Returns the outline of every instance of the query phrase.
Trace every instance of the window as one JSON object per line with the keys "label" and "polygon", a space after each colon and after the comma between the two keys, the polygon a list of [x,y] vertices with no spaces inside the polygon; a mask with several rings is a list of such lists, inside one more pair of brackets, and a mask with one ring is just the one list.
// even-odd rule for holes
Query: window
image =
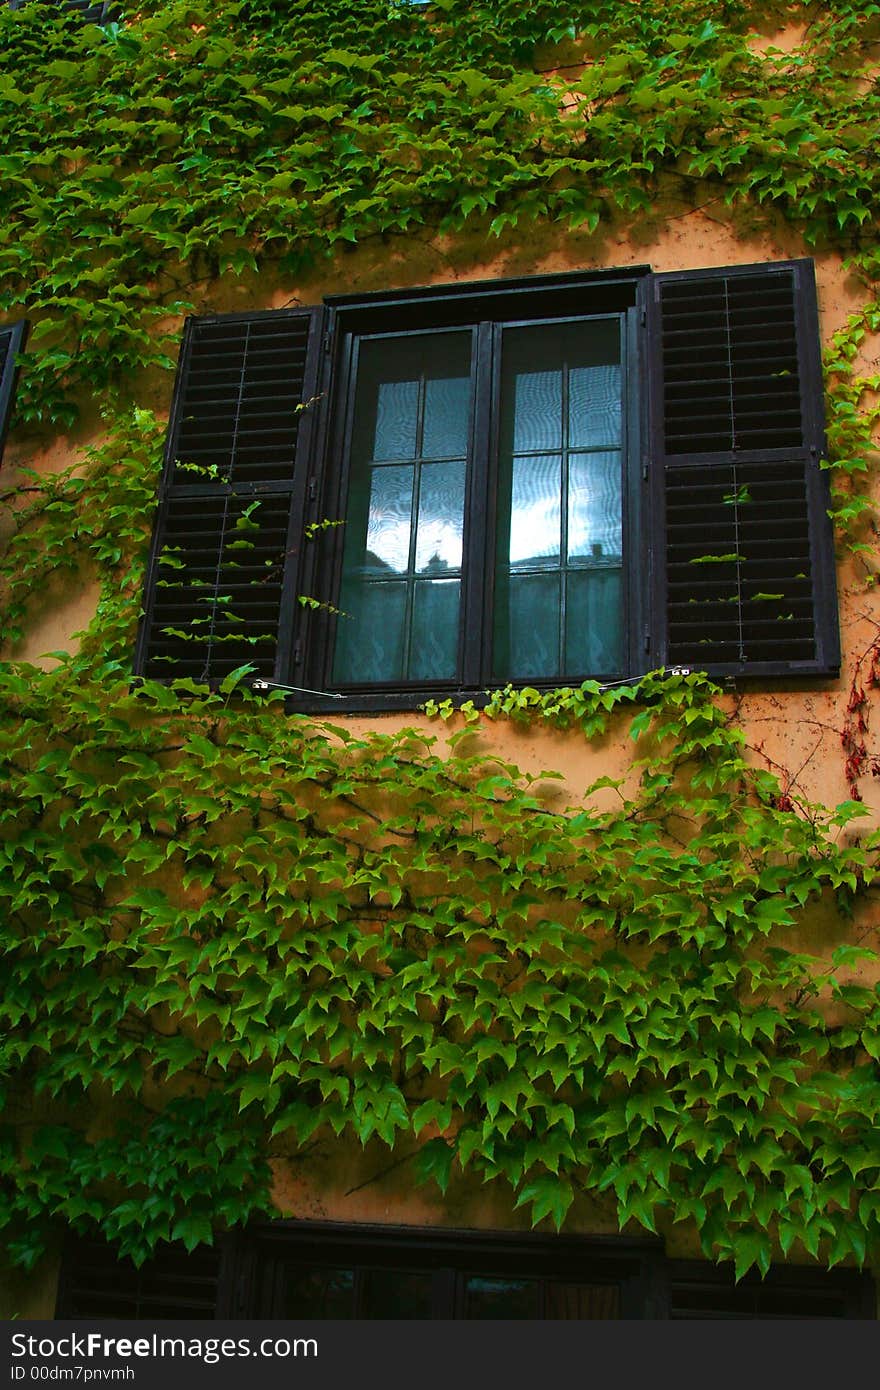
{"label": "window", "polygon": [[464,1319],[547,1320],[876,1318],[873,1278],[854,1269],[774,1266],[763,1279],[753,1270],[737,1283],[731,1265],[668,1260],[657,1240],[464,1231],[278,1220],[218,1239],[217,1244],[187,1253],[181,1244],[163,1246],[139,1270],[100,1241],[71,1236],[64,1246],[56,1318],[189,1319]]}
{"label": "window", "polygon": [[12,410],[17,374],[17,354],[23,349],[26,337],[27,325],[25,321],[20,322],[0,328],[0,454],[1,454]]}
{"label": "window", "polygon": [[180,366],[136,669],[149,676],[218,679],[248,662],[263,680],[289,687],[301,708],[406,708],[432,695],[472,695],[510,681],[541,686],[624,679],[663,665],[702,669],[717,677],[831,675],[839,665],[833,557],[825,480],[818,466],[824,442],[813,263],[791,262],[655,275],[645,267],[327,299],[321,308],[189,320]]}
{"label": "window", "polygon": [[608,1320],[664,1315],[663,1254],[657,1242],[614,1238],[609,1240],[457,1231],[349,1226],[303,1222],[292,1226],[279,1222],[255,1230],[249,1239],[246,1271],[240,1280],[234,1316],[249,1318],[319,1319]]}

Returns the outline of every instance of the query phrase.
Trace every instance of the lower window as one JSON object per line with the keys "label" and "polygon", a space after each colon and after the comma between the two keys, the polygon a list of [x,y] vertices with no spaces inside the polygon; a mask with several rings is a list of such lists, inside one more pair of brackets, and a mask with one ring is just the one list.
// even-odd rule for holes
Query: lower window
{"label": "lower window", "polygon": [[774,1265],[764,1279],[752,1270],[737,1284],[731,1266],[667,1259],[659,1241],[371,1226],[279,1221],[219,1239],[217,1245],[189,1253],[180,1245],[166,1245],[139,1269],[99,1241],[71,1238],[64,1248],[56,1317],[66,1319],[408,1319],[531,1320],[876,1318],[876,1294],[871,1276],[852,1270]]}

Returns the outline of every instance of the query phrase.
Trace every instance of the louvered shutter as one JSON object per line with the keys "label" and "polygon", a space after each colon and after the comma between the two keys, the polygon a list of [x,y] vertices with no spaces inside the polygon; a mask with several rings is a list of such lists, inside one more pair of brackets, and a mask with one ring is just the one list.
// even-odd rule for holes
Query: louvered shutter
{"label": "louvered shutter", "polygon": [[99,1240],[70,1236],[65,1243],[59,1281],[56,1318],[70,1320],[105,1318],[142,1320],[171,1319],[214,1319],[216,1315],[224,1252],[217,1244],[188,1252],[182,1244],[160,1244],[150,1259],[137,1269],[129,1259],[119,1257],[113,1248]]}
{"label": "louvered shutter", "polygon": [[27,325],[25,321],[20,322],[0,328],[0,453],[4,442],[12,409],[17,373],[16,356],[23,348],[26,336]]}
{"label": "louvered shutter", "polygon": [[[90,0],[47,0],[53,8],[75,15],[86,23],[102,24],[113,18],[117,11],[117,6],[107,0],[103,3],[94,3]],[[7,0],[8,7],[15,10],[23,7],[29,0]]]}
{"label": "louvered shutter", "polygon": [[824,440],[817,311],[811,260],[650,276],[647,322],[651,355],[649,457],[654,482],[656,654],[663,664],[706,670],[711,674],[775,675],[837,672],[839,656],[833,550],[825,476],[819,469]]}
{"label": "louvered shutter", "polygon": [[320,309],[306,309],[188,320],[179,366],[135,669],[150,679],[188,678],[214,682],[248,662],[260,678],[279,679],[289,644],[309,440],[313,429]]}
{"label": "louvered shutter", "polygon": [[77,14],[85,22],[89,23],[102,24],[109,16],[111,5],[107,3],[89,3],[89,0],[63,0],[64,9]]}
{"label": "louvered shutter", "polygon": [[669,1261],[670,1319],[687,1319],[876,1318],[876,1293],[871,1276],[852,1269],[832,1269],[775,1265],[763,1276],[753,1269],[737,1282],[731,1265],[714,1266],[703,1261]]}

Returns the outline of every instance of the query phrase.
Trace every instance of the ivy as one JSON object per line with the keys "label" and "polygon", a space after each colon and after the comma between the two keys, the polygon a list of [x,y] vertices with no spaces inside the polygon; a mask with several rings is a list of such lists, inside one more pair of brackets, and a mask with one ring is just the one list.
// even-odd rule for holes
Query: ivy
{"label": "ivy", "polygon": [[[644,771],[641,789],[612,811],[554,808],[538,780],[460,740],[447,758],[419,731],[342,737],[303,718],[284,720],[230,680],[223,692],[145,684],[130,692],[121,662],[114,682],[69,661],[42,680],[39,695],[14,667],[3,673],[3,949],[9,987],[2,1006],[10,1103],[5,1219],[15,1253],[36,1252],[46,1217],[93,1223],[139,1258],[160,1238],[201,1239],[208,1221],[241,1220],[267,1200],[257,1180],[269,1153],[294,1157],[321,1135],[416,1148],[418,1174],[444,1188],[462,1170],[507,1183],[536,1220],[562,1221],[578,1192],[609,1193],[622,1223],[685,1219],[700,1211],[705,1253],[764,1266],[774,1239],[845,1255],[877,1233],[870,1194],[878,1172],[871,1139],[880,1100],[874,1063],[880,1026],[877,991],[851,982],[869,947],[842,947],[829,962],[781,949],[774,939],[836,891],[862,892],[874,865],[876,837],[847,848],[832,833],[861,809],[778,811],[772,781],[747,764],[740,735],[700,677],[649,676],[638,686],[538,696],[542,717],[585,725],[598,718],[610,737],[634,723]],[[831,1025],[828,1004],[845,1004],[847,1026]],[[99,1141],[91,1136],[94,1108],[107,1117]],[[254,1191],[233,1197],[245,1172]],[[673,828],[689,823],[686,846]]]}
{"label": "ivy", "polygon": [[[179,316],[212,285],[304,276],[357,244],[474,233],[507,243],[537,218],[581,237],[647,213],[670,190],[690,206],[720,200],[764,227],[782,217],[811,246],[845,255],[866,301],[832,343],[826,360],[835,520],[875,584],[866,488],[880,383],[857,363],[877,325],[877,84],[865,88],[880,9],[861,0],[770,6],[780,23],[804,18],[805,40],[791,53],[757,52],[751,3],[434,3],[426,12],[391,0],[362,0],[356,16],[328,0],[146,0],[122,22],[99,27],[0,8],[4,212],[0,312],[34,320],[20,396],[21,441],[36,424],[67,429],[87,395],[105,414],[101,442],[57,476],[26,469],[4,495],[13,505],[2,562],[4,643],[13,651],[46,595],[93,578],[101,590],[95,621],[50,672],[8,661],[0,667],[0,946],[7,983],[0,1006],[0,1226],[13,1259],[32,1265],[60,1225],[99,1231],[140,1262],[165,1238],[192,1246],[271,1208],[272,1164],[304,1162],[314,1146],[381,1145],[442,1191],[466,1179],[501,1183],[534,1220],[561,1226],[585,1194],[609,1203],[622,1227],[697,1229],[707,1257],[765,1271],[777,1254],[862,1263],[877,1250],[880,1010],[863,910],[876,882],[877,832],[854,835],[867,720],[859,699],[844,734],[853,799],[834,809],[805,803],[755,765],[729,701],[700,676],[661,672],[615,687],[496,690],[482,706],[430,702],[437,732],[364,733],[284,713],[282,696],[254,697],[240,670],[213,691],[191,682],[130,684],[130,656],[161,449],[162,424],[137,400],[143,381],[166,381]],[[632,775],[598,781],[569,806],[553,769],[531,775],[489,753],[484,731],[499,720],[632,747]],[[791,944],[817,909],[850,924],[846,944],[813,955]]]}

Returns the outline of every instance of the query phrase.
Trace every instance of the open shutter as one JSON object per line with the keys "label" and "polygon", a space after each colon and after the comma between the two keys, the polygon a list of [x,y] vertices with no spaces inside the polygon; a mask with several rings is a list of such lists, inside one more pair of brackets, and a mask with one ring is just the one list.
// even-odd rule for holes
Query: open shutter
{"label": "open shutter", "polygon": [[717,675],[833,674],[840,668],[833,549],[826,478],[819,467],[824,441],[817,311],[812,261],[799,261],[650,276],[647,324],[651,361],[649,450],[654,486],[657,654],[663,665],[698,668]]}
{"label": "open shutter", "polygon": [[0,328],[0,452],[1,454],[12,410],[17,373],[16,356],[23,349],[27,328],[26,320]]}
{"label": "open shutter", "polygon": [[320,309],[305,309],[188,319],[178,372],[145,597],[145,608],[135,665],[139,674],[158,679],[188,678],[215,683],[234,669],[250,662],[259,677],[277,680],[289,646],[309,440],[313,419]]}
{"label": "open shutter", "polygon": [[103,24],[107,18],[112,7],[107,3],[89,3],[89,0],[64,0],[64,9],[76,13],[85,23]]}
{"label": "open shutter", "polygon": [[[110,0],[106,0],[102,3],[95,3],[91,0],[48,0],[53,8],[75,15],[86,23],[103,24],[112,18],[117,8]],[[8,7],[12,9],[21,9],[29,0],[7,0]]]}

